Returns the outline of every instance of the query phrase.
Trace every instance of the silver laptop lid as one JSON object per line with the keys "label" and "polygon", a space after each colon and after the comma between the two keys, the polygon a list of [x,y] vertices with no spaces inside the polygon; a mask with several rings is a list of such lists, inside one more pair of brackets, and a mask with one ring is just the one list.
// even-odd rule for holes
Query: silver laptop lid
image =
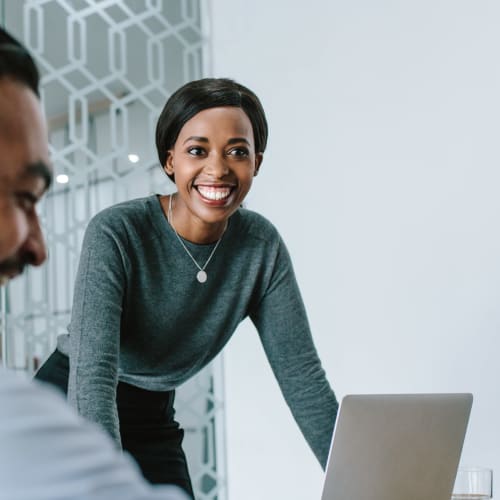
{"label": "silver laptop lid", "polygon": [[336,424],[328,461],[322,500],[450,500],[454,481],[460,457],[472,403],[472,394],[408,394],[404,395],[350,395],[343,398]]}

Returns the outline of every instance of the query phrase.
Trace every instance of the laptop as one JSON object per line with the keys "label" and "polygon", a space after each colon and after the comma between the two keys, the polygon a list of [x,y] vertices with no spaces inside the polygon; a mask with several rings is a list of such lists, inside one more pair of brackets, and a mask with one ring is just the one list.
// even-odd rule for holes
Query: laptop
{"label": "laptop", "polygon": [[464,440],[472,403],[472,394],[396,394],[390,395],[348,395],[343,398],[335,427],[327,465],[322,500],[450,500]]}

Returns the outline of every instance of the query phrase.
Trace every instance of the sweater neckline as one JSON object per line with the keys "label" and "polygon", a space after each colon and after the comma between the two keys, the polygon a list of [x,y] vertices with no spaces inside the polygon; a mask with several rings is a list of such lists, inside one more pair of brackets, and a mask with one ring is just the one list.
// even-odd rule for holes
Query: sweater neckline
{"label": "sweater neckline", "polygon": [[[152,221],[155,228],[160,237],[164,237],[166,233],[171,238],[177,238],[173,229],[167,219],[167,217],[162,208],[160,200],[160,194],[154,194],[148,199]],[[194,243],[179,236],[188,247],[201,249],[206,248],[210,248],[217,244],[217,241],[205,244]],[[228,220],[228,224],[225,232],[222,238],[226,239],[232,231],[232,229],[235,224],[237,215],[239,218],[239,211],[236,211]]]}

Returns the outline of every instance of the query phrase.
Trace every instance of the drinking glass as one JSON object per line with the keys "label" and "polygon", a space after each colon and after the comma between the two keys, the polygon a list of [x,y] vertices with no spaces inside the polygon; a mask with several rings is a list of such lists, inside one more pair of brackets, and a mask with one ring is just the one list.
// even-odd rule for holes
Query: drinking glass
{"label": "drinking glass", "polygon": [[487,468],[479,467],[462,467],[458,469],[453,491],[452,496],[452,500],[486,500],[492,498],[492,470]]}

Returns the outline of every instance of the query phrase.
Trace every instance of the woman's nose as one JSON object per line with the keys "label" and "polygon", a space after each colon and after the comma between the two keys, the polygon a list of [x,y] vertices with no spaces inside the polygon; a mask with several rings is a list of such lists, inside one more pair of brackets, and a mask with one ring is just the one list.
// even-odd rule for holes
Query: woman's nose
{"label": "woman's nose", "polygon": [[229,171],[228,165],[224,159],[220,157],[215,157],[207,159],[207,164],[204,170],[211,175],[216,178],[221,178],[226,175]]}

